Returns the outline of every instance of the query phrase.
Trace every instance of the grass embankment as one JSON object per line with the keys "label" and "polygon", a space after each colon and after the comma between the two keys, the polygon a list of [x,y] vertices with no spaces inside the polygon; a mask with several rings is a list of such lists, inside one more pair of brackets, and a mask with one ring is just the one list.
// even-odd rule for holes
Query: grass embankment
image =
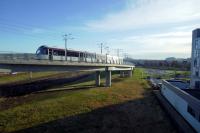
{"label": "grass embankment", "polygon": [[[7,132],[21,130],[27,133],[26,128],[33,127],[28,132],[100,132],[150,132],[164,132],[162,133],[175,132],[165,115],[160,108],[155,98],[151,93],[151,90],[145,80],[141,79],[141,73],[142,69],[136,69],[133,78],[120,78],[114,75],[112,87],[108,88],[102,87],[94,87],[94,81],[88,81],[72,85],[65,85],[64,88],[71,87],[80,88],[87,85],[90,89],[86,89],[71,91],[60,91],[28,95],[20,97],[1,100],[0,103],[1,109],[0,110],[0,132]],[[6,103],[11,104],[4,108],[1,105]]]}
{"label": "grass embankment", "polygon": [[32,78],[30,73],[21,73],[15,74],[11,75],[13,74],[1,75],[0,78],[0,85],[5,84],[9,84],[19,82],[31,82],[37,80],[45,79],[48,78],[52,78],[67,77],[80,76],[78,75],[86,74],[86,72],[34,72],[33,71],[32,76]]}
{"label": "grass embankment", "polygon": [[[0,84],[13,83],[13,82],[26,81],[31,79],[30,73],[17,73],[19,74],[15,74],[11,75],[13,74],[4,75],[0,76]],[[58,72],[33,72],[32,75],[32,80],[40,78],[42,78],[54,75],[59,74]]]}

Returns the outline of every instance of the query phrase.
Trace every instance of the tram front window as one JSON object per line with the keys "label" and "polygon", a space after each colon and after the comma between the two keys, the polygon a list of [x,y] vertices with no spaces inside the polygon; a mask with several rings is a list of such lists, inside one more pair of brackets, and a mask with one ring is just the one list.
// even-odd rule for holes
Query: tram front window
{"label": "tram front window", "polygon": [[47,49],[39,49],[36,51],[36,55],[37,54],[47,55],[48,53]]}
{"label": "tram front window", "polygon": [[41,50],[39,48],[36,52],[36,54],[41,54]]}

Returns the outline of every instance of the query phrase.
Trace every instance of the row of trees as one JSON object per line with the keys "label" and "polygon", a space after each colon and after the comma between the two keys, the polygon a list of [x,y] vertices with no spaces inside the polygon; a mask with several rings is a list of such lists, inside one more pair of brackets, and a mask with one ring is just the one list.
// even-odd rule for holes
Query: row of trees
{"label": "row of trees", "polygon": [[179,70],[177,69],[184,70],[190,70],[190,60],[180,60],[182,61],[175,60],[171,61],[161,60],[139,60],[129,59],[130,61],[131,62],[135,64],[137,66],[145,67],[150,68],[168,69],[175,69]]}

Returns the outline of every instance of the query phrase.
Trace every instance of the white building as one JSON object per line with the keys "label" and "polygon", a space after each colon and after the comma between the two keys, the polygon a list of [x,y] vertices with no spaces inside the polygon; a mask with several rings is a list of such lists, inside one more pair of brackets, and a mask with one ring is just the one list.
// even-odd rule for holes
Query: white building
{"label": "white building", "polygon": [[187,83],[182,81],[168,80],[163,80],[162,84],[161,93],[167,100],[176,110],[195,130],[196,132],[200,133],[200,29],[195,29],[192,34],[192,49],[191,68],[191,78],[190,85]]}
{"label": "white building", "polygon": [[[182,81],[178,81],[168,80],[169,81],[163,80],[162,84],[161,93],[169,102],[184,119],[194,128],[196,132],[200,133],[200,90],[198,89],[190,89],[184,88],[184,84]],[[183,86],[182,88],[179,86]]]}
{"label": "white building", "polygon": [[192,56],[191,61],[191,78],[190,87],[193,89],[200,89],[200,29],[195,29],[194,31],[193,29],[192,36],[192,53],[191,58]]}

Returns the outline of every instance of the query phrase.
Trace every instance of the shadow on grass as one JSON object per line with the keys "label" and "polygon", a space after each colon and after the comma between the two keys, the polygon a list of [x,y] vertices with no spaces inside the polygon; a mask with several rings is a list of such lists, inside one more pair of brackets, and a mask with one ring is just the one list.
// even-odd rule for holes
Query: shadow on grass
{"label": "shadow on grass", "polygon": [[63,91],[67,92],[68,91],[72,91],[85,90],[94,88],[94,86],[90,85],[82,85],[81,87],[79,86],[75,86],[64,88],[55,89],[51,89],[46,91],[42,91],[34,92],[34,94],[41,93],[55,92]]}
{"label": "shadow on grass", "polygon": [[69,78],[64,78],[48,79],[37,81],[36,81],[29,83],[21,84],[1,85],[0,88],[0,96],[7,97],[19,96],[35,92],[49,89],[55,87],[61,86],[67,83],[72,83],[80,80],[81,83],[81,79],[85,79],[89,78],[94,77],[93,74],[85,74],[80,76]]}
{"label": "shadow on grass", "polygon": [[124,78],[118,78],[112,79],[112,82],[119,82],[123,81],[126,77]]}
{"label": "shadow on grass", "polygon": [[[7,97],[12,97],[26,95],[26,94],[35,93],[48,90],[56,87],[59,88],[63,88],[63,85],[68,84],[69,86],[72,85],[90,81],[94,80],[94,73],[90,73],[92,74],[86,74],[79,76],[68,78],[60,78],[46,79],[37,81],[29,82],[31,83],[14,84],[0,85],[0,96]],[[65,89],[61,89],[60,91],[65,90],[70,90],[75,89],[75,90],[91,88],[95,86],[87,86],[81,85],[83,86],[73,87],[68,87]],[[124,80],[121,78],[116,78],[111,82],[118,82]],[[105,74],[103,71],[101,74],[101,78],[105,78]],[[100,87],[105,87],[104,83],[103,85],[102,83]],[[59,91],[60,90],[53,90],[55,91]]]}
{"label": "shadow on grass", "polygon": [[119,133],[157,133],[176,133],[175,127],[172,126],[168,118],[164,112],[160,108],[157,101],[151,93],[145,94],[144,98],[133,100],[127,101],[123,103],[119,104],[112,105],[96,109],[90,112],[64,118],[55,120],[32,127],[25,129],[20,130],[14,133],[69,133],[80,133],[78,132],[85,133],[104,133],[108,132]]}
{"label": "shadow on grass", "polygon": [[[96,87],[97,86],[93,83],[89,83],[88,85],[80,84],[82,83],[94,81],[94,75],[91,75],[85,78],[83,78],[77,81],[69,83],[66,87],[62,88],[64,87],[62,85],[58,86],[55,86],[60,89],[52,89],[51,91],[51,89],[48,91],[49,90],[45,91],[42,91],[42,93],[45,92],[62,91],[74,91],[86,89],[91,89]],[[124,80],[126,78],[120,78],[114,77],[116,78],[112,79],[112,82],[120,82]],[[105,83],[101,83],[99,87],[106,87]],[[41,93],[41,91],[37,92],[34,93]]]}
{"label": "shadow on grass", "polygon": [[[94,75],[90,75],[77,81],[74,81],[70,83],[69,82],[67,86],[59,85],[52,86],[42,90],[30,92],[35,95],[42,93],[51,93],[53,94],[55,92],[69,92],[82,90],[86,90],[96,88],[95,84],[93,83],[85,84],[81,84],[81,83],[93,81],[94,79]],[[31,98],[26,99],[25,97],[25,100],[23,94],[22,96],[16,97],[10,97],[9,99],[5,100],[4,101],[0,103],[0,111],[6,110],[13,107],[17,106],[24,103],[28,101],[31,101]],[[113,82],[119,82],[125,79],[123,78],[114,77]],[[105,85],[104,83],[100,83],[102,84],[98,87],[105,87]],[[26,94],[28,94],[27,92]]]}

